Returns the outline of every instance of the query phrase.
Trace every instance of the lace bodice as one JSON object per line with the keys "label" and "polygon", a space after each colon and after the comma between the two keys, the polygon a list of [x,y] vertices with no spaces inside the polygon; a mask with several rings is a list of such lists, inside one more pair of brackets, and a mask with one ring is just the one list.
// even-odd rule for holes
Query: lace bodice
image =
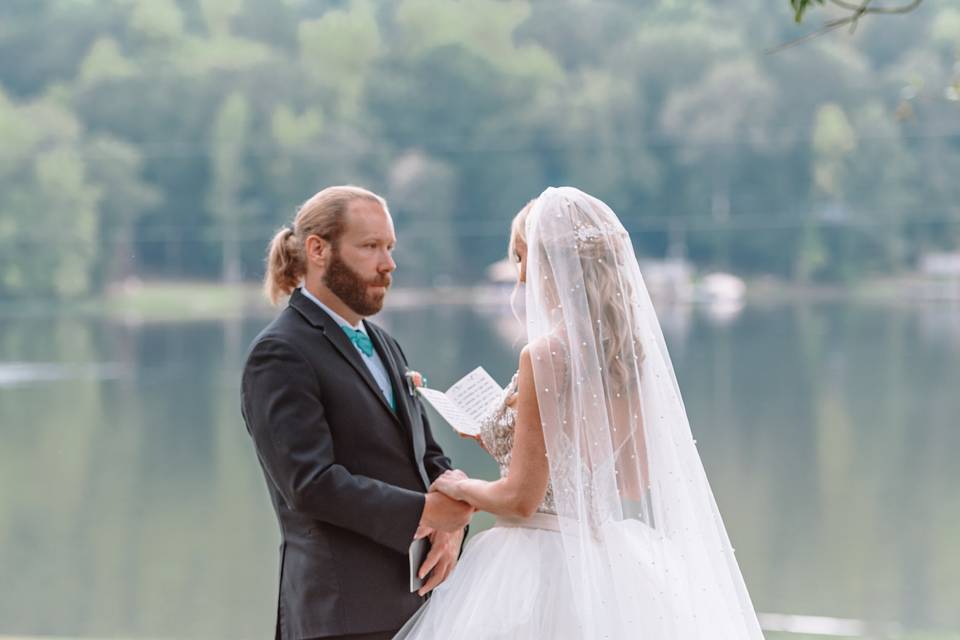
{"label": "lace bodice", "polygon": [[[507,405],[508,399],[517,392],[517,374],[515,373],[501,398],[481,421],[481,428],[480,437],[484,447],[498,463],[501,478],[508,476],[514,441],[514,431],[517,415],[516,407]],[[557,514],[552,486],[548,483],[544,499],[536,511],[542,513]]]}

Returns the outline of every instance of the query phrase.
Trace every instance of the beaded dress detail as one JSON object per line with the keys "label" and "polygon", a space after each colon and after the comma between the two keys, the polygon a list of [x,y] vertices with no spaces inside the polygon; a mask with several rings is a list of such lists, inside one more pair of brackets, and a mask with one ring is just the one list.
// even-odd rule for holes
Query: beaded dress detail
{"label": "beaded dress detail", "polygon": [[[483,445],[498,464],[501,478],[508,476],[514,441],[514,432],[517,416],[516,407],[506,404],[510,397],[517,393],[517,373],[515,373],[499,401],[493,405],[488,413],[481,421],[480,437]],[[552,486],[548,484],[543,501],[537,509],[537,513],[557,514]]]}

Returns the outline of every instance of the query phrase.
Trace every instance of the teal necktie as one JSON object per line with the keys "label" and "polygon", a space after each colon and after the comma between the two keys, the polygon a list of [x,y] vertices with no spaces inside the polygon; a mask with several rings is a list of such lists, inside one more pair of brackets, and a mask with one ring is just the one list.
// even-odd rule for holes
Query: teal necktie
{"label": "teal necktie", "polygon": [[[368,336],[363,332],[352,328],[346,325],[341,325],[341,327],[351,341],[358,348],[367,356],[371,357],[374,351],[372,342]],[[395,398],[391,396],[387,397],[385,396],[392,410],[396,413],[396,405]]]}
{"label": "teal necktie", "polygon": [[346,325],[342,325],[341,327],[353,344],[364,354],[370,358],[373,354],[373,347],[372,342],[368,336],[363,332],[359,330],[356,330]]}

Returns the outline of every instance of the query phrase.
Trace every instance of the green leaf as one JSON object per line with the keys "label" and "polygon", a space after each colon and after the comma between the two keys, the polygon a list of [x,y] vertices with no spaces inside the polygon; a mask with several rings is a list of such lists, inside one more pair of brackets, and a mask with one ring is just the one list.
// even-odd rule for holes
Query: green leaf
{"label": "green leaf", "polygon": [[804,14],[813,2],[823,5],[825,0],[790,0],[790,4],[795,14],[795,20],[798,24],[802,21]]}

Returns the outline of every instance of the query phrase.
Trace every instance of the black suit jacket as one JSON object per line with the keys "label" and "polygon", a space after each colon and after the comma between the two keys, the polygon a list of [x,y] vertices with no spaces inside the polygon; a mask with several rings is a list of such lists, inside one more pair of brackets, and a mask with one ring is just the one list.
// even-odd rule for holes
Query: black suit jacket
{"label": "black suit jacket", "polygon": [[376,324],[363,322],[389,374],[397,407],[394,414],[351,340],[328,314],[296,289],[287,308],[254,340],[244,369],[242,383],[242,412],[262,467],[281,530],[281,562],[276,638],[285,640],[397,630],[424,601],[410,590],[407,552],[419,522],[429,484],[451,464],[433,438],[420,400],[409,395],[404,377],[407,363],[399,344]]}

